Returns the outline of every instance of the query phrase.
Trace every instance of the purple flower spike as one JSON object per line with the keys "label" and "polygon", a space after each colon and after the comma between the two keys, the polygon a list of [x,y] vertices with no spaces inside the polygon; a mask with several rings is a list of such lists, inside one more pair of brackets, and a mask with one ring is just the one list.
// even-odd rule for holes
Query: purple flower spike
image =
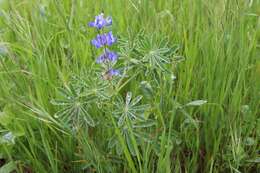
{"label": "purple flower spike", "polygon": [[116,54],[115,52],[108,50],[110,49],[106,49],[105,52],[105,54],[108,60],[112,62],[115,62],[118,58],[117,52]]}
{"label": "purple flower spike", "polygon": [[102,46],[106,45],[106,37],[103,33],[103,36],[102,34],[98,34],[95,39],[94,39],[91,41],[92,45],[93,45],[97,48],[104,47]]}
{"label": "purple flower spike", "polygon": [[97,58],[96,62],[99,64],[101,63],[114,62],[118,59],[118,55],[114,52],[110,51],[109,49],[105,49],[105,50],[104,54],[103,54]]}
{"label": "purple flower spike", "polygon": [[112,18],[110,17],[104,18],[104,14],[102,12],[101,14],[95,17],[95,21],[91,22],[88,23],[88,26],[97,28],[98,29],[102,29],[103,27],[112,25]]}
{"label": "purple flower spike", "polygon": [[[98,32],[103,34],[98,34],[91,42],[91,44],[97,48],[102,48],[103,46],[104,53],[101,55],[96,59],[96,63],[100,64],[102,63],[106,64],[103,66],[104,70],[102,76],[104,80],[112,80],[113,78],[113,76],[117,76],[120,75],[120,71],[112,68],[118,58],[118,54],[112,51],[111,51],[106,47],[111,46],[117,41],[117,38],[113,36],[112,31],[105,33],[102,31],[100,31]],[[102,12],[101,14],[95,17],[95,21],[90,22],[87,24],[91,27],[94,27],[100,30],[101,29],[107,26],[113,25],[112,24],[112,19],[113,18],[109,17],[104,18],[104,14]]]}
{"label": "purple flower spike", "polygon": [[110,46],[114,43],[116,42],[116,38],[113,35],[111,31],[109,33],[105,34],[98,34],[96,38],[91,41],[92,45],[93,45],[97,48],[98,48],[102,47],[106,45]]}
{"label": "purple flower spike", "polygon": [[108,54],[108,58],[111,62],[115,62],[118,58],[118,57],[117,53],[113,52],[111,52]]}

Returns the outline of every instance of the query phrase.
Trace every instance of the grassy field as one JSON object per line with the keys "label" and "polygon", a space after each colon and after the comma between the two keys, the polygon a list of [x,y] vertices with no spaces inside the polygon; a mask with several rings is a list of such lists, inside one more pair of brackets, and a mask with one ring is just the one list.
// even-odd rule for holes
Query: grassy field
{"label": "grassy field", "polygon": [[[260,173],[260,0],[77,0],[0,0],[0,173],[20,172],[25,173],[157,173],[183,172],[214,173],[220,172],[225,173]],[[96,64],[96,59],[102,51],[91,44],[91,40],[97,36],[97,30],[88,26],[89,22],[102,12],[113,19],[112,26],[106,27],[102,32],[112,31],[118,42],[109,48],[118,53],[119,60],[109,65],[119,70],[120,75],[111,76],[105,71],[106,65]]]}

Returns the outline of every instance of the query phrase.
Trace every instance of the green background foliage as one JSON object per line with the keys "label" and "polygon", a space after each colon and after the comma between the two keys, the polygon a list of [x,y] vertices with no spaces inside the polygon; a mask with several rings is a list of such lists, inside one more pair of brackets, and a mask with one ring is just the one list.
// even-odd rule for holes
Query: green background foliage
{"label": "green background foliage", "polygon": [[[0,0],[0,115],[0,172],[7,173],[12,171],[21,172],[54,173],[73,172],[138,172],[142,173],[189,172],[259,172],[260,152],[260,7],[259,0],[90,0]],[[118,44],[113,47],[120,55],[118,67],[122,69],[123,75],[110,81],[102,80],[98,74],[99,68],[94,62],[98,54],[89,43],[96,35],[95,30],[87,27],[87,23],[102,11],[113,18],[112,32],[118,37]]]}

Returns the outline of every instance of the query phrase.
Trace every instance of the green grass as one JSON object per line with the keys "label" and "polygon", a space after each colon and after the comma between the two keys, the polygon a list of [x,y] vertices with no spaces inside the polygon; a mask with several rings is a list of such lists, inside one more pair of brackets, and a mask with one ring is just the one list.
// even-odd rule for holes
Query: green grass
{"label": "green grass", "polygon": [[[76,172],[120,172],[160,173],[177,172],[235,172],[260,172],[260,63],[260,0],[221,0],[217,1],[203,0],[94,0],[0,0],[1,15],[0,20],[0,163],[0,173],[17,172],[53,173]],[[100,65],[94,64],[98,53],[90,43],[97,33],[86,24],[102,11],[113,18],[112,32],[119,38],[118,44],[112,47],[120,54],[120,59],[116,66],[122,70],[123,74],[108,82],[99,77]],[[143,116],[145,120],[138,122],[126,117],[123,127],[118,124],[118,112],[122,112],[128,117],[132,115]],[[140,94],[142,98],[135,106],[125,105],[126,94],[132,92],[131,104]],[[61,102],[72,105],[71,111],[56,113],[66,108]],[[64,92],[73,99],[63,97]]]}

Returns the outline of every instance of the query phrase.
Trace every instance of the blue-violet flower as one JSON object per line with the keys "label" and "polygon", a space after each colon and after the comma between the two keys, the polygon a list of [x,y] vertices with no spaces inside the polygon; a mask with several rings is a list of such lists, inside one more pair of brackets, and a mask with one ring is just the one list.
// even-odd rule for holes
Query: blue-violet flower
{"label": "blue-violet flower", "polygon": [[97,28],[98,29],[102,29],[103,27],[112,25],[112,19],[113,18],[109,17],[104,18],[104,14],[102,12],[101,14],[95,17],[95,21],[90,22],[89,21],[88,26]]}
{"label": "blue-violet flower", "polygon": [[109,32],[104,34],[98,34],[95,39],[94,38],[91,42],[93,46],[94,45],[96,48],[100,48],[106,45],[109,46],[110,46],[116,42],[117,41],[116,37],[113,36],[112,31]]}
{"label": "blue-violet flower", "polygon": [[110,69],[105,73],[108,75],[112,77],[112,76],[116,76],[120,75],[120,74],[119,70],[114,69]]}
{"label": "blue-violet flower", "polygon": [[110,49],[105,49],[104,53],[98,57],[96,61],[98,64],[102,63],[111,62],[115,62],[118,58],[118,54],[114,52],[109,50]]}

